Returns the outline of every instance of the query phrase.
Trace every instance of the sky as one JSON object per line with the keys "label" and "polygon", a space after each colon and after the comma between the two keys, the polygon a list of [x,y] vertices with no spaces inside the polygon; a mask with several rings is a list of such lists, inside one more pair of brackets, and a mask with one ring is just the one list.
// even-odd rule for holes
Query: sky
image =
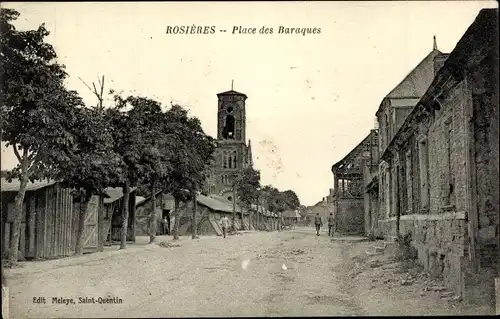
{"label": "sky", "polygon": [[[496,1],[431,1],[333,2],[207,2],[163,3],[159,2],[59,3],[3,3],[2,7],[16,9],[22,14],[14,24],[20,30],[33,29],[43,22],[51,33],[46,40],[55,47],[59,62],[65,65],[70,76],[66,84],[69,89],[77,90],[88,105],[96,105],[96,98],[80,79],[90,85],[104,74],[106,92],[111,88],[117,91],[154,98],[168,106],[173,102],[188,107],[191,115],[200,118],[205,132],[215,137],[217,128],[217,93],[229,90],[234,79],[234,90],[247,94],[247,138],[251,139],[254,165],[261,173],[261,184],[271,184],[281,190],[293,189],[303,205],[313,205],[327,196],[333,184],[331,166],[352,150],[375,126],[375,113],[384,97],[432,50],[434,34],[440,51],[447,53],[451,51],[482,8],[497,8]],[[166,34],[167,26],[216,26],[215,34]],[[1,169],[10,169],[18,163],[11,149],[2,146]],[[320,34],[276,34],[280,25],[286,28],[321,28]],[[257,34],[232,34],[233,26],[257,29]],[[262,26],[273,28],[274,34],[258,34]]]}

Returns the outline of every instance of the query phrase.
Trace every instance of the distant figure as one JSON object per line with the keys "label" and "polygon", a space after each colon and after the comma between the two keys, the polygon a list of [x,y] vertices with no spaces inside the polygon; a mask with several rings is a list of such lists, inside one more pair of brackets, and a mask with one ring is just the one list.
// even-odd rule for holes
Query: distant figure
{"label": "distant figure", "polygon": [[163,231],[163,235],[168,235],[169,230],[168,229],[168,221],[167,217],[164,217],[162,220]]}
{"label": "distant figure", "polygon": [[222,217],[221,222],[221,226],[223,233],[223,237],[226,238],[227,228],[228,230],[229,224],[229,218],[228,220],[227,216],[223,216],[225,217]]}
{"label": "distant figure", "polygon": [[322,220],[318,212],[315,217],[315,225],[317,233],[317,236],[321,235],[320,234],[320,229],[322,225]]}
{"label": "distant figure", "polygon": [[334,227],[334,218],[332,213],[331,212],[328,218],[328,222],[329,236],[332,236],[334,231],[333,229]]}

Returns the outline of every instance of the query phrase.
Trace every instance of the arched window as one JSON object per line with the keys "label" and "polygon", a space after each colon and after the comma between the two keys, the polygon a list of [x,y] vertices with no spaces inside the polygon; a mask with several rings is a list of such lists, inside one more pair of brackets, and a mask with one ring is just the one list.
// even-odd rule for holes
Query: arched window
{"label": "arched window", "polygon": [[233,116],[231,115],[227,115],[225,121],[225,127],[224,125],[222,136],[223,134],[223,138],[228,139],[234,139],[235,137],[235,127],[234,129],[235,120]]}
{"label": "arched window", "polygon": [[236,166],[237,160],[237,152],[235,151],[233,151],[233,156],[232,154],[233,158],[233,162],[234,164],[233,168],[237,168],[237,164]]}
{"label": "arched window", "polygon": [[229,168],[233,168],[233,165],[232,156],[228,156],[228,166]]}

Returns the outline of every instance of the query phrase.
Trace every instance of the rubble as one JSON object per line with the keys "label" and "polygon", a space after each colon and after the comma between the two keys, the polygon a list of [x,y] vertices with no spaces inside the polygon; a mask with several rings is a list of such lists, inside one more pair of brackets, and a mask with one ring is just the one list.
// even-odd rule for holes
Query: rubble
{"label": "rubble", "polygon": [[405,279],[401,280],[401,284],[402,286],[406,286],[413,285],[414,281],[412,280],[403,280]]}
{"label": "rubble", "polygon": [[453,292],[441,292],[440,295],[441,299],[442,298],[452,297],[453,296]]}

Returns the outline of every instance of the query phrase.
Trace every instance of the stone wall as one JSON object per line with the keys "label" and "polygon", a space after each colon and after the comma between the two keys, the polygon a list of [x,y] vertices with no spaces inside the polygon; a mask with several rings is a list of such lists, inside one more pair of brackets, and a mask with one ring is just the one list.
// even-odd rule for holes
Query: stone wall
{"label": "stone wall", "polygon": [[499,168],[498,164],[499,152],[499,118],[498,97],[494,87],[495,78],[492,71],[496,67],[491,60],[487,60],[470,73],[469,80],[471,84],[473,109],[472,113],[474,121],[472,126],[474,134],[474,161],[476,166],[477,194],[476,204],[478,213],[479,224],[478,243],[478,249],[482,267],[490,267],[498,263],[498,244],[497,239],[498,235],[499,189]]}
{"label": "stone wall", "polygon": [[[464,82],[461,82],[452,89],[447,95],[446,99],[441,101],[441,110],[437,111],[435,115],[435,119],[428,131],[429,151],[429,176],[430,198],[430,213],[437,213],[441,211],[443,207],[453,205],[456,211],[465,211],[467,206],[466,201],[467,175],[465,163],[467,154],[466,143],[466,130],[465,107],[468,99]],[[447,135],[449,134],[450,144],[450,154],[448,157]],[[450,172],[451,177],[450,184],[448,182]],[[450,167],[448,167],[448,161],[450,161]],[[450,133],[446,132],[451,129]]]}
{"label": "stone wall", "polygon": [[[403,236],[410,233],[412,237],[412,246],[418,251],[418,260],[421,265],[434,276],[443,279],[447,287],[454,289],[457,294],[463,295],[465,287],[464,274],[464,270],[467,266],[467,228],[464,213],[445,213],[437,215],[413,215],[401,216],[400,225],[400,234]],[[380,230],[388,239],[392,236],[396,236],[396,218],[390,218],[392,219],[380,220],[378,224]]]}

